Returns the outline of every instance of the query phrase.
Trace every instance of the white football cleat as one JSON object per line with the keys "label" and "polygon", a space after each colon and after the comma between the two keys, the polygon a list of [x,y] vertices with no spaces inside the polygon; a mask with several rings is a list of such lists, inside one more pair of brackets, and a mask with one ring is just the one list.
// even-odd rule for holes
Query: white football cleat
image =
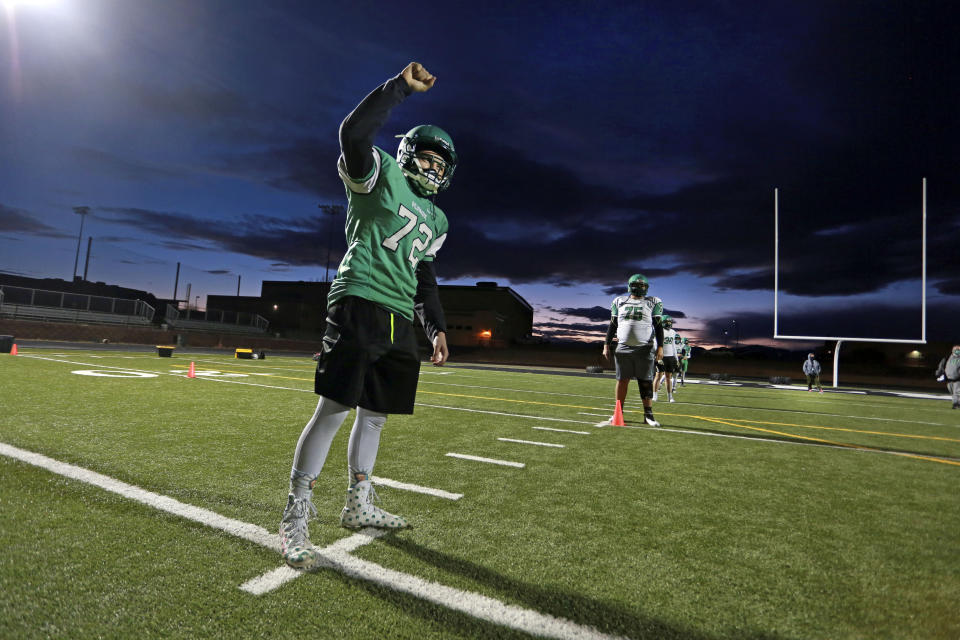
{"label": "white football cleat", "polygon": [[658,397],[658,392],[656,391],[654,391],[652,396],[652,400],[655,402],[657,401]]}
{"label": "white football cleat", "polygon": [[674,403],[675,401],[675,400],[672,394],[668,394],[668,400],[670,403]]}
{"label": "white football cleat", "polygon": [[358,529],[364,527],[373,527],[387,529],[402,529],[410,526],[405,518],[390,513],[372,504],[378,497],[370,481],[364,480],[350,487],[347,492],[347,502],[341,513],[341,526],[350,529]]}
{"label": "white football cleat", "polygon": [[309,498],[297,498],[291,493],[281,521],[279,530],[281,550],[285,562],[291,567],[301,569],[310,567],[315,563],[317,555],[316,551],[310,541],[307,524],[310,517],[318,515],[316,509]]}
{"label": "white football cleat", "polygon": [[660,423],[653,418],[652,415],[646,415],[645,413],[644,419],[645,423],[650,426],[654,426],[656,427],[661,426]]}

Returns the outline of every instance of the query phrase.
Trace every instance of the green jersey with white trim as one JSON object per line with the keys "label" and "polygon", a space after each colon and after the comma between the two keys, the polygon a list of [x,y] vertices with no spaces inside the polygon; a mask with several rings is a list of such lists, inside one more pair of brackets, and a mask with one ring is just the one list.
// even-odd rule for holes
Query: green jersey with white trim
{"label": "green jersey with white trim", "polygon": [[649,344],[655,342],[653,320],[654,316],[662,316],[663,306],[659,298],[652,296],[638,298],[631,296],[619,296],[612,301],[611,308],[611,317],[617,319],[617,326],[618,350],[628,347],[632,347]]}
{"label": "green jersey with white trim", "polygon": [[447,237],[448,223],[445,214],[429,200],[414,193],[393,157],[378,147],[373,147],[374,166],[369,175],[359,181],[349,178],[342,155],[338,162],[338,172],[346,187],[348,206],[346,217],[346,232],[347,250],[328,293],[328,306],[347,296],[357,296],[374,302],[413,321],[414,295],[417,289],[416,266],[421,261],[432,261]]}

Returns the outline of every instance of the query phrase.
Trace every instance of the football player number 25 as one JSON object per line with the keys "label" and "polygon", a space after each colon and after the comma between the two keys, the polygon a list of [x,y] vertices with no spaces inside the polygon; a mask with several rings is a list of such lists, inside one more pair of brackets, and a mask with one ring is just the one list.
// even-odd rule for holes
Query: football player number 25
{"label": "football player number 25", "polygon": [[[402,218],[407,219],[405,225],[394,234],[383,240],[382,246],[394,252],[398,250],[401,241],[415,229],[418,219],[417,215],[401,204],[397,213]],[[433,232],[426,223],[421,223],[417,229],[419,233],[418,237],[414,238],[408,258],[413,269],[420,260],[414,253],[418,251],[422,252],[426,251],[433,236]]]}

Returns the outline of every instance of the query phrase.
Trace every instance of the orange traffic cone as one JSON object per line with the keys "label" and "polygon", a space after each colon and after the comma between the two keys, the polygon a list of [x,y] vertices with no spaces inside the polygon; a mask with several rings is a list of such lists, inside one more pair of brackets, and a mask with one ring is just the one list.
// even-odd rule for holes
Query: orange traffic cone
{"label": "orange traffic cone", "polygon": [[10,352],[11,355],[17,355],[18,353],[17,347],[16,343],[13,343],[12,348]]}
{"label": "orange traffic cone", "polygon": [[626,426],[624,421],[622,409],[622,402],[617,399],[615,411],[610,423],[613,426]]}
{"label": "orange traffic cone", "polygon": [[194,378],[196,377],[195,370],[195,363],[192,361],[190,364],[188,372],[186,377],[190,378]]}

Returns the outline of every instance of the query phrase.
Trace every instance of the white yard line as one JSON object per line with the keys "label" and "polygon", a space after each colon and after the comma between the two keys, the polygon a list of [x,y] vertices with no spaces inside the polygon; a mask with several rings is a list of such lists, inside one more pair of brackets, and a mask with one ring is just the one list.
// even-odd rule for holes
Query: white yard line
{"label": "white yard line", "polygon": [[[317,549],[319,556],[318,565],[327,566],[330,560],[343,556],[370,542],[386,534],[387,530],[379,530],[371,528],[367,528],[358,533],[338,541],[321,549]],[[263,595],[305,574],[302,570],[293,569],[286,564],[248,581],[238,588],[254,595]]]}
{"label": "white yard line", "polygon": [[[490,597],[445,586],[352,557],[349,553],[381,536],[385,532],[369,529],[340,540],[320,550],[319,568],[330,568],[354,578],[369,581],[395,591],[402,592],[494,624],[540,636],[565,640],[615,640],[619,638],[567,620],[505,603]],[[155,508],[222,531],[280,553],[279,537],[256,525],[232,519],[202,508],[180,502],[172,498],[151,492],[95,472],[0,442],[0,454],[100,488]],[[262,595],[306,573],[284,566],[266,573],[239,586],[248,593]]]}
{"label": "white yard line", "polygon": [[[313,389],[294,388],[274,385],[270,385],[213,377],[198,376],[195,380],[211,381],[272,389],[296,391],[299,392],[314,393]],[[112,369],[120,371],[128,371],[170,376],[180,378],[185,378],[185,374],[151,370],[145,370],[96,364],[100,369]],[[24,355],[24,357],[63,363],[92,366],[92,363],[57,359],[53,358],[29,355]]]}
{"label": "white yard line", "polygon": [[951,400],[952,396],[948,394],[936,394],[913,392],[890,392],[900,397],[922,399],[947,400]]}
{"label": "white yard line", "polygon": [[457,589],[419,578],[415,576],[388,569],[374,563],[343,554],[328,560],[330,567],[350,577],[369,581],[383,586],[486,621],[537,636],[551,638],[575,640],[613,640],[621,637],[605,634],[591,627],[580,625],[567,620],[505,603],[490,597]]}
{"label": "white yard line", "polygon": [[583,435],[590,435],[590,432],[562,429],[546,427],[541,427],[535,426],[531,429],[555,432],[569,433]]}
{"label": "white yard line", "polygon": [[180,502],[172,498],[151,492],[84,468],[52,459],[42,455],[14,447],[0,442],[0,454],[25,462],[63,476],[93,485],[124,497],[172,514],[224,531],[235,536],[280,553],[279,536],[255,525],[235,520],[205,509]]}
{"label": "white yard line", "polygon": [[375,484],[386,486],[393,488],[415,492],[456,501],[463,497],[464,494],[448,492],[443,490],[420,486],[415,484],[406,483],[376,476],[371,476],[371,481]]}
{"label": "white yard line", "polygon": [[526,463],[521,463],[488,458],[465,454],[461,454],[448,452],[444,455],[450,457],[486,463],[517,468],[524,468]]}
{"label": "white yard line", "polygon": [[499,437],[496,439],[504,442],[508,442],[541,446],[548,447],[561,448],[565,448],[565,445],[561,444],[547,443],[543,442],[531,441]]}

